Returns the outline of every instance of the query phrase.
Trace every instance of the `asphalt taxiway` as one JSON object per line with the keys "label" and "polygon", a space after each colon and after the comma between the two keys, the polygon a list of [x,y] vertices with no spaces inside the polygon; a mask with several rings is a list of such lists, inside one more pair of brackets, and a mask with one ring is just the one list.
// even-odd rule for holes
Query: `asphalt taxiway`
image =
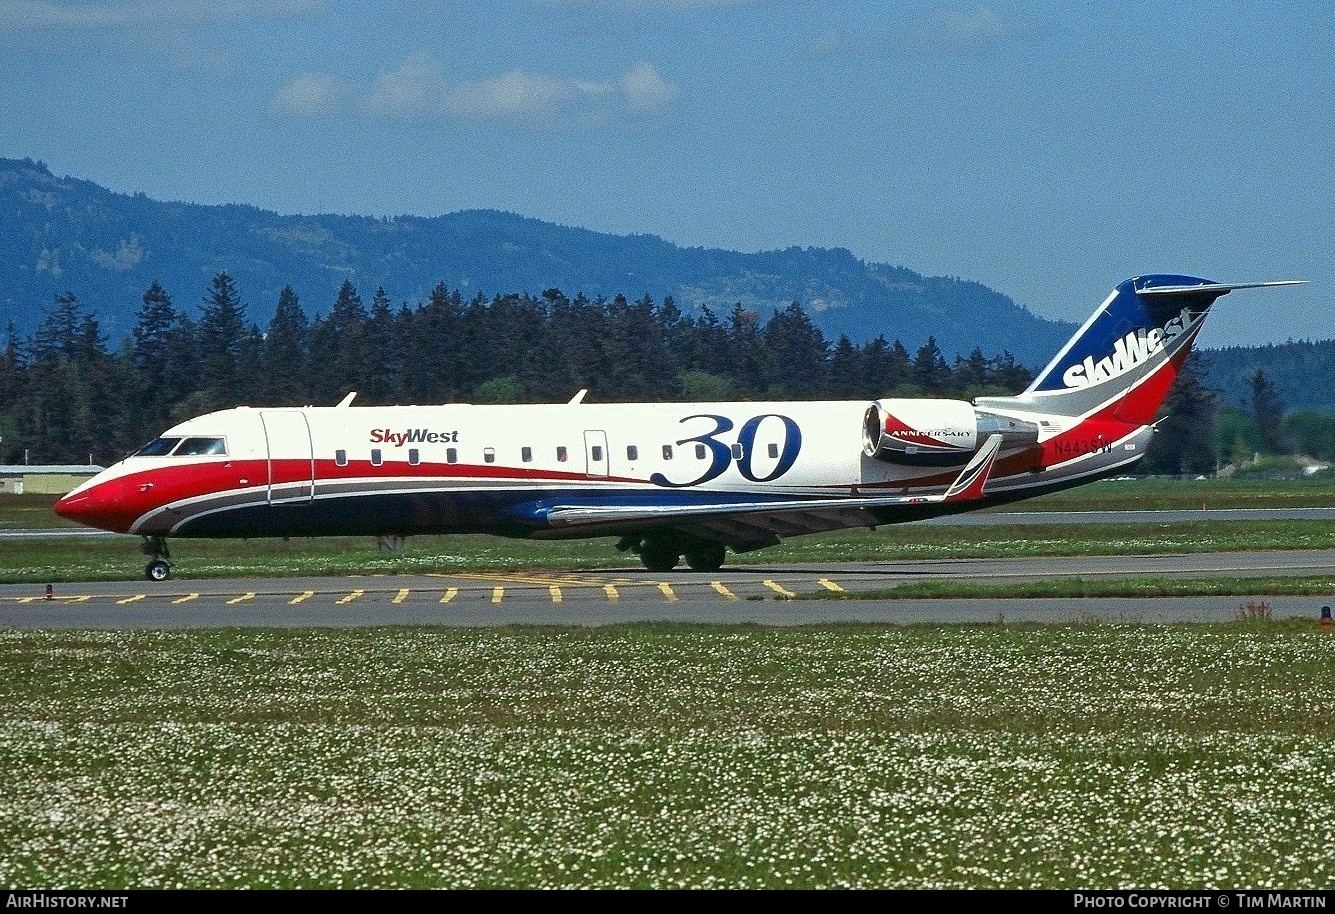
{"label": "asphalt taxiway", "polygon": [[[1311,550],[1131,556],[1048,557],[808,564],[734,565],[713,573],[677,572],[659,575],[631,567],[582,571],[512,571],[287,578],[246,578],[53,584],[49,595],[41,584],[0,584],[0,628],[172,629],[247,626],[297,627],[385,625],[600,625],[636,621],[793,625],[835,622],[941,623],[1018,622],[1116,622],[1229,621],[1251,613],[1319,620],[1321,607],[1335,603],[1335,550]],[[976,599],[850,599],[856,594],[916,581],[945,580],[983,584],[1080,577],[1086,579],[1324,576],[1331,576],[1330,595],[1292,596]]]}

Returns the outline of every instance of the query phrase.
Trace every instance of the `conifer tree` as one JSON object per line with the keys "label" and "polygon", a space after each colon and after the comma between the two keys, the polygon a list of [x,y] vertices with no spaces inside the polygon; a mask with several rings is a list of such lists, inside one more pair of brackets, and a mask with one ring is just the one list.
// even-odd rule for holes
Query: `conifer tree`
{"label": "conifer tree", "polygon": [[263,365],[264,384],[261,394],[264,405],[291,405],[313,401],[304,368],[307,363],[308,351],[309,320],[300,305],[298,295],[289,284],[280,291],[274,315],[269,324],[264,346]]}
{"label": "conifer tree", "polygon": [[241,381],[238,362],[243,338],[247,331],[245,320],[245,306],[240,300],[234,280],[225,272],[219,272],[213,278],[209,294],[205,298],[199,326],[199,350],[203,400],[212,410],[240,404]]}

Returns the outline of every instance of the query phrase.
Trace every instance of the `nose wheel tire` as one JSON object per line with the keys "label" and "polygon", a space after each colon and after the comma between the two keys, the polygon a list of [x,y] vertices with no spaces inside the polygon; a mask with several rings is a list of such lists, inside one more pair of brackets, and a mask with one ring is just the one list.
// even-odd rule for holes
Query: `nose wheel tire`
{"label": "nose wheel tire", "polygon": [[150,561],[145,568],[146,577],[150,580],[157,581],[162,581],[167,580],[170,575],[170,566],[165,560],[158,560]]}

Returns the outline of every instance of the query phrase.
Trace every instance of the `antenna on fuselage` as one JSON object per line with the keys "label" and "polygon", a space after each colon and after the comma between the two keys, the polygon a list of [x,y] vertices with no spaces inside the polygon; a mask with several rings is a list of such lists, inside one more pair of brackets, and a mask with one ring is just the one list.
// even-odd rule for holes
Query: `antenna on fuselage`
{"label": "antenna on fuselage", "polygon": [[346,407],[350,405],[357,393],[356,391],[350,391],[337,405],[338,408]]}
{"label": "antenna on fuselage", "polygon": [[567,405],[574,405],[582,403],[582,402],[588,391],[587,389],[582,389],[569,400]]}

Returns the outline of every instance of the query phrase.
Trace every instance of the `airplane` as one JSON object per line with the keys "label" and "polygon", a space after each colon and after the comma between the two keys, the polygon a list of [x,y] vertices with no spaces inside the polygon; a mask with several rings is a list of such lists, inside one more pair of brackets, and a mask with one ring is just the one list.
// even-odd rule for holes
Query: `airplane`
{"label": "airplane", "polygon": [[742,553],[777,544],[785,537],[858,526],[869,528],[1002,504],[1120,474],[1145,455],[1162,404],[1215,300],[1235,290],[1296,284],[1299,280],[1222,283],[1182,275],[1154,274],[1123,280],[1021,394],[972,399],[900,398],[830,401],[589,404],[583,391],[560,404],[352,406],[353,392],[336,406],[228,408],[182,422],[58,500],[55,513],[90,526],[143,536],[147,578],[162,582],[172,573],[167,538],[357,535],[400,536],[473,532],[538,540],[614,536],[652,572],[719,569],[730,551]]}

